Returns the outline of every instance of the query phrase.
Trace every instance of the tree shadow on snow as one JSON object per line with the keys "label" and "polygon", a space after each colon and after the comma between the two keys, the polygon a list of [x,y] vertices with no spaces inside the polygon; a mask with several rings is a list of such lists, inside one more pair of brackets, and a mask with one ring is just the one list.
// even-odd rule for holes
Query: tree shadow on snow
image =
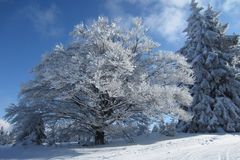
{"label": "tree shadow on snow", "polygon": [[214,136],[222,136],[229,134],[229,135],[240,136],[240,134],[238,133],[177,133],[176,136],[166,136],[155,133],[153,134],[148,136],[142,137],[136,137],[136,144],[143,145],[148,145],[153,144],[159,142],[169,141],[171,140],[182,139],[182,140],[186,139],[190,137],[195,137],[197,138],[199,136],[213,136],[212,138],[214,139]]}
{"label": "tree shadow on snow", "polygon": [[93,146],[89,148],[94,148],[111,147],[121,147],[135,145],[147,145],[154,144],[154,143],[167,141],[179,139],[182,140],[186,139],[190,137],[196,137],[205,135],[208,136],[214,136],[210,138],[211,142],[213,140],[215,140],[214,135],[219,136],[223,136],[228,134],[231,135],[236,136],[240,136],[240,133],[177,133],[176,136],[168,136],[162,135],[158,133],[151,133],[153,134],[139,136],[137,137],[133,137],[133,138],[135,142],[133,143],[127,143],[127,142],[123,140],[113,141],[108,144],[104,145]]}
{"label": "tree shadow on snow", "polygon": [[82,155],[83,153],[75,151],[75,150],[71,148],[61,147],[57,147],[39,146],[34,146],[30,145],[32,146],[25,146],[1,147],[0,150],[0,159],[19,159],[25,160],[36,159],[43,159],[60,158],[69,159],[78,156]]}
{"label": "tree shadow on snow", "polygon": [[206,135],[206,140],[211,142],[218,138],[219,138],[219,136],[229,135],[238,136],[240,137],[240,133],[210,133],[212,134],[206,133],[179,133],[175,136],[167,136],[161,135],[158,133],[151,133],[153,134],[139,136],[137,137],[133,137],[133,138],[135,142],[133,143],[128,143],[122,139],[116,140],[111,141],[109,144],[93,146],[83,147],[74,145],[62,146],[56,146],[52,147],[44,146],[26,146],[4,147],[0,147],[0,160],[3,159],[20,159],[24,160],[33,159],[49,159],[53,158],[66,159],[70,159],[75,157],[80,156],[79,158],[83,155],[99,152],[101,152],[107,149],[108,147],[108,151],[112,151],[116,150],[117,151],[120,149],[125,150],[127,146],[142,145],[150,145],[159,142],[169,141],[174,140],[188,140],[188,138],[193,137],[199,137],[202,141],[203,135]]}

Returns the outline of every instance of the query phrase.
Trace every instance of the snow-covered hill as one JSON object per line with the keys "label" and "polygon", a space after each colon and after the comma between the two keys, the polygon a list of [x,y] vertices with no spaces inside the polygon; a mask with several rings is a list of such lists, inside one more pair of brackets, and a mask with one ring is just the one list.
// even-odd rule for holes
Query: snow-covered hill
{"label": "snow-covered hill", "polygon": [[140,137],[136,138],[137,144],[128,145],[121,142],[115,142],[114,144],[94,147],[90,147],[84,148],[64,146],[65,147],[44,147],[30,146],[24,147],[20,146],[14,147],[0,147],[0,159],[52,159],[68,159],[91,160],[240,160],[240,134],[223,134],[219,135],[209,134],[200,135],[192,134],[183,134],[175,137],[159,137],[159,135],[155,135]]}

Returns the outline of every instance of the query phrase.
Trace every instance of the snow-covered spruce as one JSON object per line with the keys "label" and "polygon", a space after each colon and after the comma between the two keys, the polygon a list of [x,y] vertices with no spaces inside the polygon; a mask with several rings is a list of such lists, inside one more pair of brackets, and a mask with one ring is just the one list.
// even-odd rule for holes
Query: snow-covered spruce
{"label": "snow-covered spruce", "polygon": [[235,77],[235,68],[231,65],[233,60],[234,54],[231,50],[238,44],[237,36],[229,36],[225,35],[225,31],[228,25],[222,25],[217,18],[219,13],[215,12],[210,5],[202,15],[200,12],[202,8],[197,7],[197,3],[193,0],[191,4],[191,14],[188,20],[188,26],[185,31],[187,34],[187,39],[184,46],[179,52],[186,57],[193,67],[195,73],[196,81],[191,89],[194,100],[191,108],[194,115],[191,123],[188,127],[188,131],[199,132],[215,132],[219,128],[223,128],[225,131],[230,132],[240,131],[240,98],[239,100],[240,92],[240,82]]}
{"label": "snow-covered spruce", "polygon": [[[52,132],[48,131],[51,136],[51,143],[57,140],[55,136],[60,134],[54,131],[55,125],[65,127],[65,132],[59,135],[68,135],[67,137],[71,137],[70,135],[76,135],[81,139],[82,135],[89,135],[95,139],[95,144],[105,144],[105,136],[110,134],[111,127],[115,127],[123,121],[140,112],[149,116],[162,113],[169,114],[183,118],[187,117],[184,111],[180,109],[180,105],[189,105],[192,100],[190,94],[184,84],[192,84],[193,80],[191,76],[192,72],[184,57],[173,53],[169,54],[153,53],[153,51],[158,45],[154,42],[146,35],[147,31],[139,18],[133,20],[133,24],[128,28],[122,27],[119,20],[110,21],[106,18],[101,17],[89,25],[76,25],[72,33],[73,39],[72,43],[65,48],[61,45],[57,45],[52,52],[46,55],[41,62],[33,70],[35,77],[23,86],[20,95],[20,101],[18,105],[9,107],[6,117],[13,121],[22,133],[27,133],[26,138],[30,134],[27,126],[33,122],[27,120],[30,115],[34,122],[34,114],[40,114],[48,130],[53,130]],[[22,125],[22,121],[30,123]]]}
{"label": "snow-covered spruce", "polygon": [[[235,77],[236,79],[240,80],[240,43],[239,43],[235,46],[233,47],[228,51],[234,54],[234,58],[233,58],[231,66],[233,66],[235,73],[234,71]],[[235,35],[232,35],[236,38],[232,40],[237,41],[238,41],[238,39],[239,37]]]}

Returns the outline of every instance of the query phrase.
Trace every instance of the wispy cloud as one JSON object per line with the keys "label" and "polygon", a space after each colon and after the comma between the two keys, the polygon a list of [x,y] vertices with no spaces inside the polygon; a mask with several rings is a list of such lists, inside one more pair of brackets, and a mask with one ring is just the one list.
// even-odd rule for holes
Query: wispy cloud
{"label": "wispy cloud", "polygon": [[41,34],[45,36],[57,37],[63,33],[63,29],[60,22],[59,18],[61,14],[61,12],[59,8],[58,8],[56,4],[51,4],[48,8],[44,8],[42,7],[38,4],[34,3],[34,4],[28,6],[24,8],[21,12],[30,20],[33,25],[34,29]]}
{"label": "wispy cloud", "polygon": [[240,1],[238,0],[225,0],[223,4],[222,2],[221,9],[223,11],[223,15],[227,18],[226,23],[227,21],[230,25],[229,30],[229,32],[234,33],[240,34],[239,32],[240,26],[240,22],[239,20],[240,14],[239,10],[240,6]]}
{"label": "wispy cloud", "polygon": [[[108,10],[111,14],[111,15],[124,17],[127,18],[133,16],[129,10],[129,8],[126,8],[126,4],[132,5],[139,9],[138,14],[140,16],[145,20],[145,24],[149,27],[154,34],[159,36],[166,41],[171,44],[175,44],[181,42],[185,35],[181,32],[186,28],[186,20],[189,14],[189,5],[192,0],[132,0],[117,0],[113,1],[111,0],[107,0],[105,5]],[[230,14],[234,10],[238,9],[240,6],[240,0],[196,0],[200,6],[207,7],[208,3],[209,3],[217,10],[223,11],[225,15],[226,14]],[[234,19],[234,15],[231,15],[232,19]],[[237,14],[240,14],[238,10]]]}
{"label": "wispy cloud", "polygon": [[171,43],[175,43],[175,42],[180,40],[183,35],[182,31],[183,31],[186,23],[186,19],[185,21],[187,15],[186,6],[189,2],[189,0],[153,0],[149,1],[143,0],[119,0],[115,1],[107,0],[106,3],[107,8],[111,14],[112,15],[119,16],[127,18],[133,16],[128,10],[124,8],[124,4],[128,3],[129,4],[139,9],[138,15],[136,16],[140,16],[143,17],[146,26],[150,27],[151,31],[153,33],[158,35],[167,41]]}
{"label": "wispy cloud", "polygon": [[238,0],[226,0],[223,4],[223,10],[226,12],[230,12],[231,11],[232,12],[237,10],[239,14],[240,1]]}
{"label": "wispy cloud", "polygon": [[145,17],[145,22],[147,26],[151,26],[151,29],[165,39],[170,42],[175,42],[179,40],[183,35],[182,31],[185,26],[185,21],[182,20],[186,17],[186,13],[181,11],[181,9],[177,9],[174,7],[166,7],[160,12],[155,14],[151,14]]}

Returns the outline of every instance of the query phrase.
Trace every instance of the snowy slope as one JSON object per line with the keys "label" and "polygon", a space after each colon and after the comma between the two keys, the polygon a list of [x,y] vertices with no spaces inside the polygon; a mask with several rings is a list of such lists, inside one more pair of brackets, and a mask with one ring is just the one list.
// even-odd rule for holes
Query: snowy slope
{"label": "snowy slope", "polygon": [[62,159],[97,160],[240,160],[240,134],[207,135],[195,135],[183,134],[176,137],[171,138],[167,137],[160,137],[156,135],[145,137],[139,137],[137,140],[138,144],[130,145],[116,143],[116,144],[87,148],[69,147],[31,147],[19,147],[21,146],[13,147],[4,147],[0,148],[0,159],[49,159],[53,160]]}

